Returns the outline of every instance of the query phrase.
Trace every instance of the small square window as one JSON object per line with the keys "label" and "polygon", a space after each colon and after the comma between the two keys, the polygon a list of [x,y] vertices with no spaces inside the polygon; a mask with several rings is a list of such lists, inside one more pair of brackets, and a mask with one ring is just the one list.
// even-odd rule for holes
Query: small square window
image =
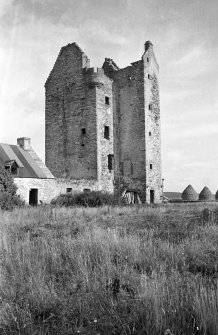
{"label": "small square window", "polygon": [[151,80],[152,78],[152,77],[149,73],[148,75],[148,79]]}
{"label": "small square window", "polygon": [[152,104],[149,104],[149,110],[152,110]]}
{"label": "small square window", "polygon": [[86,135],[86,128],[82,128],[81,130],[81,134],[84,135]]}
{"label": "small square window", "polygon": [[151,136],[151,131],[149,131],[149,136]]}
{"label": "small square window", "polygon": [[72,188],[67,188],[66,191],[68,193],[72,192]]}
{"label": "small square window", "polygon": [[109,126],[105,126],[104,131],[104,137],[105,139],[109,139],[110,137],[110,133],[109,135],[110,129],[109,131]]}
{"label": "small square window", "polygon": [[153,165],[151,163],[150,165],[150,169],[152,170],[153,169]]}
{"label": "small square window", "polygon": [[107,96],[105,96],[105,104],[108,105],[109,105],[109,97]]}

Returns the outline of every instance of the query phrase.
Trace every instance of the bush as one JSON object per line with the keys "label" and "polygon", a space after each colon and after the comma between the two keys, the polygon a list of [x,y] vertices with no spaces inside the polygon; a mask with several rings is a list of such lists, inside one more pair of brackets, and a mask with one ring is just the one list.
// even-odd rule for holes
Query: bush
{"label": "bush", "polygon": [[92,191],[90,192],[72,193],[68,193],[59,195],[59,196],[51,201],[51,204],[59,206],[71,207],[74,206],[93,207],[97,207],[105,205],[118,205],[118,200],[113,194],[105,193],[107,192],[96,191]]}
{"label": "bush", "polygon": [[17,187],[14,183],[13,178],[9,171],[6,170],[3,165],[0,164],[0,209],[5,210],[11,210],[15,207],[20,207],[24,205],[24,201],[16,194]]}

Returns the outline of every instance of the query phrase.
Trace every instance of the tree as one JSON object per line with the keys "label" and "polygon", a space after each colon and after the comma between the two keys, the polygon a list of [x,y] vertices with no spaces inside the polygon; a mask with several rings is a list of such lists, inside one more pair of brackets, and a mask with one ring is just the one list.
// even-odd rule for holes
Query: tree
{"label": "tree", "polygon": [[16,194],[17,188],[15,184],[12,176],[10,172],[7,170],[5,168],[1,163],[0,166],[0,208],[3,210],[10,210],[12,209],[16,206],[20,206],[24,203],[18,195]]}

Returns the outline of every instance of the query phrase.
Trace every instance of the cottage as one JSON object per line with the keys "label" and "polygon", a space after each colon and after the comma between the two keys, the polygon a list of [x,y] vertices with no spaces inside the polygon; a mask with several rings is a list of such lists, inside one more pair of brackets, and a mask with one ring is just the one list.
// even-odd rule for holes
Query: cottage
{"label": "cottage", "polygon": [[17,145],[13,145],[0,143],[0,163],[4,165],[6,169],[10,171],[14,178],[14,181],[18,189],[17,193],[25,200],[25,202],[31,205],[36,205],[40,203],[48,202],[54,197],[55,183],[55,178],[49,170],[35,152],[32,147],[30,138],[25,137],[17,138]]}

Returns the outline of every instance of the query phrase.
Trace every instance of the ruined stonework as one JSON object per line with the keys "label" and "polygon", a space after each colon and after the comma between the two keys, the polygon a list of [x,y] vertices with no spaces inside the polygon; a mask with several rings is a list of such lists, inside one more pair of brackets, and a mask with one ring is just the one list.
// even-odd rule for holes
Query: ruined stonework
{"label": "ruined stonework", "polygon": [[75,43],[63,47],[60,52],[53,68],[45,84],[46,94],[46,103],[45,118],[46,130],[45,134],[46,164],[54,176],[71,182],[83,180],[88,183],[93,182],[98,189],[117,193],[121,195],[124,189],[130,189],[138,192],[142,200],[146,202],[160,202],[161,190],[160,122],[158,75],[159,71],[151,42],[147,41],[145,45],[145,50],[142,59],[121,70],[112,59],[106,58],[102,67],[95,70],[89,67],[89,59]]}

